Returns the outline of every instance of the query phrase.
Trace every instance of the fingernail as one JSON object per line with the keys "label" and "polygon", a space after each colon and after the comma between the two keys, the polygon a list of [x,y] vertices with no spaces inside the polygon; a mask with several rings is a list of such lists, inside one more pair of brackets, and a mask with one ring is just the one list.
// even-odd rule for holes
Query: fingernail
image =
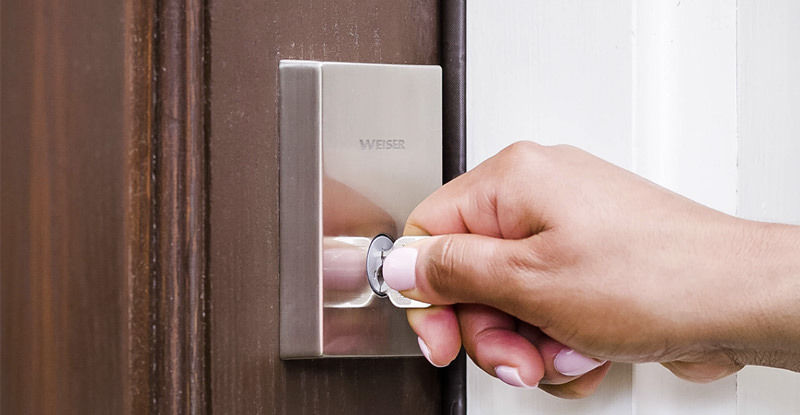
{"label": "fingernail", "polygon": [[501,380],[507,384],[517,387],[527,388],[529,389],[537,387],[539,385],[528,385],[522,380],[517,368],[508,366],[501,365],[494,368],[496,376]]}
{"label": "fingernail", "polygon": [[554,368],[560,373],[567,376],[580,376],[604,364],[607,361],[599,361],[582,355],[572,349],[566,348],[560,351],[556,356],[554,360]]}
{"label": "fingernail", "polygon": [[411,289],[415,287],[415,265],[417,257],[417,250],[413,248],[404,247],[393,251],[389,254],[384,261],[382,270],[384,279],[388,286],[398,291],[403,291]]}
{"label": "fingernail", "polygon": [[429,348],[422,338],[418,336],[418,342],[420,349],[422,353],[429,362],[432,365],[438,368],[440,368],[445,366],[447,365],[438,365],[433,362],[431,358],[431,352]]}

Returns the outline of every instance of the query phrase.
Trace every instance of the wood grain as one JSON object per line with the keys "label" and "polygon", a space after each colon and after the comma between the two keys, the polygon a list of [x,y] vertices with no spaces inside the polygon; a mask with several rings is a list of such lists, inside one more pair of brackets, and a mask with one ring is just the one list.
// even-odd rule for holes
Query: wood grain
{"label": "wood grain", "polygon": [[7,414],[72,413],[119,413],[123,411],[124,338],[120,335],[124,326],[124,201],[125,164],[122,122],[123,107],[123,6],[116,2],[94,1],[77,4],[37,1],[2,3],[2,102],[0,155],[2,206],[0,217],[2,317],[2,398],[0,412]]}
{"label": "wood grain", "polygon": [[207,251],[206,242],[206,143],[204,125],[205,114],[204,39],[205,6],[201,0],[166,0],[157,2],[158,41],[155,70],[157,98],[155,109],[155,169],[156,175],[154,204],[157,235],[155,239],[156,276],[152,283],[156,298],[153,304],[155,364],[153,372],[155,413],[205,413],[207,408],[206,393],[206,317],[205,308]]}
{"label": "wood grain", "polygon": [[125,167],[124,204],[125,277],[123,281],[123,293],[124,315],[120,316],[124,341],[122,356],[125,372],[122,378],[122,397],[126,413],[146,413],[152,410],[158,401],[153,383],[154,377],[155,345],[154,327],[155,322],[153,310],[155,303],[152,286],[156,275],[156,256],[154,251],[156,231],[154,196],[155,168],[154,98],[155,80],[153,75],[155,42],[155,0],[126,1],[124,12],[125,29],[124,54],[124,64],[123,127],[126,161]]}
{"label": "wood grain", "polygon": [[69,6],[43,1],[4,6],[2,18],[2,191],[2,413],[203,413],[208,407],[205,328],[206,225],[206,160],[204,82],[205,6],[201,1],[160,1],[92,2]]}
{"label": "wood grain", "polygon": [[209,5],[199,0],[93,1],[67,5],[39,0],[2,6],[2,107],[0,249],[2,332],[0,410],[4,413],[372,413],[388,406],[393,413],[434,413],[440,411],[438,373],[422,359],[355,360],[282,362],[277,358],[277,61],[281,57],[402,63],[437,63],[437,1],[258,2]]}
{"label": "wood grain", "polygon": [[303,2],[284,0],[265,2],[250,0],[235,4],[213,1],[210,6],[210,127],[210,216],[209,251],[212,412],[221,413],[322,414],[399,413],[429,414],[440,412],[438,373],[423,359],[368,359],[282,362],[278,357],[279,286],[278,273],[278,158],[277,67],[280,58],[422,64],[438,62],[438,2],[432,0]]}
{"label": "wood grain", "polygon": [[207,192],[204,88],[205,8],[201,1],[130,1],[125,7],[125,97],[124,120],[126,168],[125,231],[127,278],[125,288],[126,375],[123,379],[123,395],[126,410],[132,413],[205,413],[208,408],[206,321],[206,275],[207,253],[206,236],[207,218],[206,214]]}

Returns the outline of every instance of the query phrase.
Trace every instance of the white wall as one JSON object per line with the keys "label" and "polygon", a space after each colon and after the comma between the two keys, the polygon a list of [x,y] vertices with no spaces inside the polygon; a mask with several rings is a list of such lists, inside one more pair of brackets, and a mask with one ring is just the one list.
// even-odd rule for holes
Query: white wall
{"label": "white wall", "polygon": [[[740,0],[738,14],[738,96],[739,134],[738,215],[755,220],[800,224],[800,87],[800,2],[793,0],[768,1],[758,0]],[[738,377],[738,413],[742,415],[800,413],[800,375],[786,371],[759,367],[744,368]]]}
{"label": "white wall", "polygon": [[[571,143],[714,208],[748,217],[800,223],[800,163],[792,163],[800,154],[800,56],[800,3],[787,0],[762,5],[755,0],[649,1],[618,0],[601,2],[528,0],[510,1],[470,0],[467,11],[467,156],[470,169],[511,142],[528,138],[545,144]],[[523,391],[510,388],[470,364],[468,375],[468,406],[470,414],[561,413],[629,414],[746,414],[800,411],[798,374],[751,368],[737,376],[708,385],[697,385],[678,380],[658,364],[634,366],[617,365],[594,397],[579,401],[563,401],[538,391]]]}
{"label": "white wall", "polygon": [[[736,212],[737,158],[736,132],[737,124],[736,101],[736,0],[671,1],[649,0],[634,2],[632,22],[634,104],[631,118],[634,134],[634,171],[659,184],[716,209],[732,214]],[[736,414],[736,377],[730,377],[709,385],[697,385],[680,380],[656,363],[634,366],[632,394],[635,414]]]}

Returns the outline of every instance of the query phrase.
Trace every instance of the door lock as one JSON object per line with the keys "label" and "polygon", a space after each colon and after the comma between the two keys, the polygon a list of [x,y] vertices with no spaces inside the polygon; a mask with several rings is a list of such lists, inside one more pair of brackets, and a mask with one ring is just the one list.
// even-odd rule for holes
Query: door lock
{"label": "door lock", "polygon": [[425,236],[406,236],[394,241],[387,235],[382,234],[375,237],[370,244],[367,253],[366,261],[368,282],[374,293],[380,297],[388,297],[390,301],[395,307],[402,308],[425,308],[430,306],[430,304],[407,298],[397,291],[388,286],[383,279],[383,264],[384,260],[392,250],[406,246],[407,244],[429,237]]}
{"label": "door lock", "polygon": [[279,149],[280,161],[280,356],[285,359],[346,357],[421,356],[417,336],[409,327],[405,312],[397,308],[428,307],[425,303],[408,299],[386,285],[382,278],[382,262],[391,251],[420,238],[400,236],[409,214],[422,200],[442,185],[442,88],[441,67],[433,65],[393,65],[282,60],[279,65],[280,105]]}

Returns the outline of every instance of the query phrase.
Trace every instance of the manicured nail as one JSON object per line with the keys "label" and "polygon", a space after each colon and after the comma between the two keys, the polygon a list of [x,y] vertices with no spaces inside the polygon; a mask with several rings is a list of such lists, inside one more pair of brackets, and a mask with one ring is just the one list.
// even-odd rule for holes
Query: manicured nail
{"label": "manicured nail", "polygon": [[418,336],[418,342],[420,349],[422,353],[429,362],[430,363],[434,366],[438,368],[440,368],[445,366],[447,365],[438,365],[433,362],[431,358],[431,352],[429,348],[422,338]]}
{"label": "manicured nail", "polygon": [[405,291],[415,287],[415,267],[417,256],[417,250],[413,248],[404,247],[393,251],[388,255],[384,261],[382,270],[384,279],[388,286],[398,291]]}
{"label": "manicured nail", "polygon": [[560,373],[567,376],[580,376],[604,364],[607,361],[599,361],[582,355],[572,349],[566,348],[560,351],[556,356],[554,360],[554,368]]}
{"label": "manicured nail", "polygon": [[527,388],[529,389],[537,387],[539,385],[528,385],[522,380],[517,368],[508,366],[501,365],[494,368],[496,376],[501,380],[507,384],[517,387]]}

